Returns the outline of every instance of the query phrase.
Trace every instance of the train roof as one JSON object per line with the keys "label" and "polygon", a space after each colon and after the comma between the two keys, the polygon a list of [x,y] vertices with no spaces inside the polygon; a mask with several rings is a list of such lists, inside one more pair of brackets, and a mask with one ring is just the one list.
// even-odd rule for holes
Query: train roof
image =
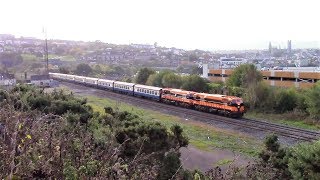
{"label": "train roof", "polygon": [[103,79],[99,79],[98,81],[109,82],[114,82],[114,80]]}
{"label": "train roof", "polygon": [[203,98],[210,99],[230,99],[228,100],[237,99],[241,99],[241,98],[234,96],[230,96],[218,94],[201,93],[195,93],[194,96],[199,96]]}
{"label": "train roof", "polygon": [[98,80],[98,78],[88,77],[84,77],[87,79],[94,80]]}
{"label": "train roof", "polygon": [[205,96],[216,97],[222,98],[223,97],[228,97],[226,95],[216,94],[202,93],[196,93],[195,95]]}
{"label": "train roof", "polygon": [[193,94],[197,92],[192,91],[188,91],[180,89],[168,88],[163,88],[163,90],[173,92],[171,93],[182,94]]}
{"label": "train roof", "polygon": [[131,86],[136,85],[134,83],[130,83],[118,81],[114,81],[115,84],[127,85]]}
{"label": "train roof", "polygon": [[84,76],[72,75],[70,76],[74,76],[76,78],[86,78]]}
{"label": "train roof", "polygon": [[135,87],[137,88],[141,88],[155,90],[161,90],[162,88],[151,86],[144,85],[138,84],[136,84]]}
{"label": "train roof", "polygon": [[60,73],[55,73],[49,72],[49,76],[50,74],[55,75],[62,74]]}

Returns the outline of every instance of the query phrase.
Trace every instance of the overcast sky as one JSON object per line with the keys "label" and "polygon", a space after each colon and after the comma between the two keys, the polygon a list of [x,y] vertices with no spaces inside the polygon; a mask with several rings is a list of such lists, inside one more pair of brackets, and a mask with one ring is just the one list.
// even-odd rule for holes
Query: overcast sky
{"label": "overcast sky", "polygon": [[[156,41],[161,46],[184,48],[189,49],[206,49],[210,50],[223,49],[243,49],[268,48],[268,41],[277,42],[285,46],[286,40],[292,39],[293,43],[300,41],[320,41],[320,0],[314,0],[189,0],[89,0],[0,0],[0,33],[8,33],[20,36],[43,37],[42,28],[46,26],[49,39],[55,38],[60,39],[93,41],[94,40],[101,40],[105,42],[121,44],[136,43],[145,43],[152,44]],[[312,46],[319,46],[314,42]]]}

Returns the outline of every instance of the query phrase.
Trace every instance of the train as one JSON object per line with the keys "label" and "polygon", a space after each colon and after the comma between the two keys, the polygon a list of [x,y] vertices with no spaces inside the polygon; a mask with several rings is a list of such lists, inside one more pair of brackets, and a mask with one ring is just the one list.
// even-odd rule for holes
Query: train
{"label": "train", "polygon": [[50,78],[57,80],[80,84],[91,87],[106,90],[112,91],[114,92],[147,99],[154,100],[159,102],[196,110],[201,111],[222,115],[235,118],[239,118],[243,116],[246,111],[242,98],[234,96],[230,96],[218,94],[213,94],[190,91],[180,89],[168,88],[164,88],[131,83],[105,79],[89,77],[68,74],[56,73],[49,73]]}

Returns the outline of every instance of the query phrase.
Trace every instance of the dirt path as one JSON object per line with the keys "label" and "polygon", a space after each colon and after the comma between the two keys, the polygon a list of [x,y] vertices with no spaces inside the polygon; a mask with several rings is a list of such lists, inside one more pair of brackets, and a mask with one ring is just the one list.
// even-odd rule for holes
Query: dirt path
{"label": "dirt path", "polygon": [[231,163],[234,163],[234,165],[239,166],[246,166],[250,160],[251,161],[253,160],[252,159],[244,156],[242,155],[236,154],[231,151],[227,150],[212,149],[211,151],[204,151],[196,148],[190,145],[186,148],[181,148],[180,150],[182,163],[184,168],[191,170],[197,169],[203,171],[201,172],[205,172],[212,168],[213,168],[219,165],[222,169],[222,170],[226,170]]}

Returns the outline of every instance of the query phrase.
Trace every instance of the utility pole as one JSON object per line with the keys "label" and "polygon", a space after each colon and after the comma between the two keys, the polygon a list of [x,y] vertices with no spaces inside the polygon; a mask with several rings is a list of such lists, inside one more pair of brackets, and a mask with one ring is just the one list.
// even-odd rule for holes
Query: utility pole
{"label": "utility pole", "polygon": [[43,28],[43,31],[45,39],[44,55],[44,60],[46,63],[46,74],[50,73],[49,72],[49,68],[48,57],[48,50],[47,35],[47,30]]}

